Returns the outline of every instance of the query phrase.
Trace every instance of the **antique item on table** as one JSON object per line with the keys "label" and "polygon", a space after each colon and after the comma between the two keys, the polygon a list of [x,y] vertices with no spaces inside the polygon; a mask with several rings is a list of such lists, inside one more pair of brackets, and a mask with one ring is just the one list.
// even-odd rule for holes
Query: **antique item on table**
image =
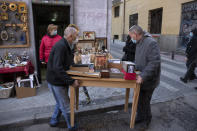
{"label": "antique item on table", "polygon": [[125,72],[130,73],[134,73],[135,69],[135,63],[128,61],[123,61],[122,63],[123,69]]}
{"label": "antique item on table", "polygon": [[15,64],[20,64],[21,62],[21,58],[18,56],[17,55],[15,62],[17,63]]}
{"label": "antique item on table", "polygon": [[3,68],[4,66],[4,61],[2,57],[0,55],[0,68]]}
{"label": "antique item on table", "polygon": [[97,54],[95,58],[95,69],[98,70],[107,69],[108,65],[108,63],[107,56],[105,55],[101,55],[103,54],[99,55],[101,54]]}
{"label": "antique item on table", "polygon": [[28,15],[24,14],[22,15],[21,16],[21,21],[25,23],[27,22],[27,16]]}
{"label": "antique item on table", "polygon": [[5,2],[0,6],[0,9],[4,12],[6,12],[8,9],[8,7]]}
{"label": "antique item on table", "polygon": [[18,12],[22,14],[23,13],[27,13],[27,7],[25,3],[19,3],[18,6]]}
{"label": "antique item on table", "polygon": [[86,54],[88,55],[81,55],[81,60],[82,64],[90,64],[90,54]]}
{"label": "antique item on table", "polygon": [[84,32],[83,33],[83,39],[86,40],[95,40],[95,32],[93,31],[86,31]]}
{"label": "antique item on table", "polygon": [[26,51],[25,50],[21,56],[21,60],[24,61],[28,61],[29,60],[29,56],[28,56]]}
{"label": "antique item on table", "polygon": [[1,31],[1,38],[3,41],[7,41],[8,39],[8,34],[6,30],[2,30],[4,31]]}
{"label": "antique item on table", "polygon": [[93,45],[94,45],[94,41],[80,40],[79,42],[78,40],[77,47],[77,48],[84,49],[92,49]]}
{"label": "antique item on table", "polygon": [[5,20],[3,21],[8,20],[8,13],[2,12],[1,15],[1,20]]}
{"label": "antique item on table", "polygon": [[16,41],[16,37],[14,33],[15,32],[10,32],[9,37],[10,35],[10,39],[14,44]]}
{"label": "antique item on table", "polygon": [[89,70],[89,72],[94,72],[94,63],[90,63],[88,66]]}
{"label": "antique item on table", "polygon": [[12,11],[16,11],[17,9],[17,5],[14,3],[10,3],[9,5],[9,9]]}
{"label": "antique item on table", "polygon": [[76,52],[74,56],[74,63],[76,64],[80,64],[81,62],[81,54],[77,52]]}
{"label": "antique item on table", "polygon": [[110,76],[109,70],[101,70],[100,74],[101,72],[101,78],[109,78]]}
{"label": "antique item on table", "polygon": [[96,47],[100,50],[103,50],[101,49],[105,47],[106,50],[107,48],[107,38],[105,37],[96,37],[95,42],[96,43],[98,44],[94,46],[98,46]]}

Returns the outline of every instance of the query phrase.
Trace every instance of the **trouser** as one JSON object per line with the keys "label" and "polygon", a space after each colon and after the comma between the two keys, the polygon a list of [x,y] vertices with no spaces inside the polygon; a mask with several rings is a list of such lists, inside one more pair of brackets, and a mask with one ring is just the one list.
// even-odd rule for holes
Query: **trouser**
{"label": "trouser", "polygon": [[90,97],[87,89],[86,86],[83,86],[83,91],[87,98],[87,100],[90,100]]}
{"label": "trouser", "polygon": [[137,111],[137,117],[142,120],[146,121],[150,121],[152,117],[151,108],[150,102],[151,100],[154,89],[155,88],[149,90],[145,90],[141,89],[140,91],[138,104]]}
{"label": "trouser", "polygon": [[60,117],[62,113],[66,121],[68,129],[69,128],[71,128],[70,121],[70,114],[69,116],[70,107],[69,105],[70,101],[68,93],[68,87],[60,86],[56,86],[49,83],[48,82],[48,86],[54,97],[56,102],[55,109],[51,119],[51,123],[59,122],[58,121],[59,117]]}
{"label": "trouser", "polygon": [[194,73],[197,63],[197,59],[195,60],[191,61],[193,62],[188,62],[187,67],[187,71],[184,77],[185,80],[187,80],[191,78],[195,77],[195,73]]}

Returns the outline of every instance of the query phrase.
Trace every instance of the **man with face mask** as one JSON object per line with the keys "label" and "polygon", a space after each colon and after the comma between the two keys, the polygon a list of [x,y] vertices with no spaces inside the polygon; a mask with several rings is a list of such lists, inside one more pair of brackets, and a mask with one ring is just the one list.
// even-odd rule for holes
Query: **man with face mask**
{"label": "man with face mask", "polygon": [[70,124],[69,105],[69,100],[68,91],[69,85],[73,85],[72,86],[77,88],[79,85],[78,81],[71,78],[66,72],[69,68],[71,65],[73,60],[71,47],[73,43],[77,38],[78,37],[78,33],[76,29],[72,27],[67,27],[64,32],[64,37],[54,45],[51,51],[47,65],[47,78],[48,86],[53,94],[54,97],[56,101],[55,111],[54,112],[51,119],[50,124],[53,127],[58,125],[59,119],[59,118],[62,113],[66,121],[69,131],[77,130],[74,126],[73,129]]}
{"label": "man with face mask", "polygon": [[190,35],[190,40],[187,45],[186,52],[185,50],[186,55],[187,63],[186,61],[187,71],[184,77],[180,77],[180,80],[185,83],[189,82],[188,81],[188,80],[192,80],[196,79],[195,70],[195,69],[197,65],[197,30],[196,28],[192,30],[189,35]]}
{"label": "man with face mask", "polygon": [[42,64],[46,64],[48,61],[49,55],[51,50],[55,43],[59,41],[59,40],[63,38],[57,34],[57,26],[53,24],[49,24],[51,25],[48,25],[47,32],[47,34],[42,38],[40,46],[40,60]]}
{"label": "man with face mask", "polygon": [[135,58],[136,69],[141,72],[137,77],[136,83],[142,84],[141,85],[139,99],[137,111],[136,123],[137,123],[141,124],[138,126],[136,126],[142,130],[143,130],[147,129],[151,121],[152,117],[150,104],[151,98],[155,88],[158,86],[160,79],[160,72],[161,68],[160,64],[161,62],[160,55],[160,51],[157,42],[153,39],[149,33],[143,31],[141,27],[136,25],[133,25],[129,30],[129,34],[133,43],[136,43],[136,47]]}

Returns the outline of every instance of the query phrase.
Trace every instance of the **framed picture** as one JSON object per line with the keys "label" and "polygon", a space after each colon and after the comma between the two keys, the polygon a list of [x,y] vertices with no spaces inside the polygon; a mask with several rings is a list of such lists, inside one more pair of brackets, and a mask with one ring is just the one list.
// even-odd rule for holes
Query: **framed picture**
{"label": "framed picture", "polygon": [[86,40],[95,40],[95,32],[93,31],[86,31],[84,32],[83,33],[83,39]]}
{"label": "framed picture", "polygon": [[101,46],[105,46],[106,50],[107,48],[107,38],[105,37],[96,37],[95,42],[95,47],[96,47],[100,49],[103,47]]}
{"label": "framed picture", "polygon": [[92,49],[94,46],[94,42],[96,41],[90,40],[79,40],[77,44],[77,48],[84,49]]}

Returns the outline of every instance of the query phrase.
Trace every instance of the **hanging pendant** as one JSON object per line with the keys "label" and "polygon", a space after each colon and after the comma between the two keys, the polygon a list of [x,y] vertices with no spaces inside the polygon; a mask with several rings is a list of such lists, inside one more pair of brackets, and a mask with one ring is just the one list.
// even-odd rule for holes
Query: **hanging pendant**
{"label": "hanging pendant", "polygon": [[7,41],[8,39],[8,34],[6,30],[2,30],[4,31],[1,31],[1,38],[3,41]]}

